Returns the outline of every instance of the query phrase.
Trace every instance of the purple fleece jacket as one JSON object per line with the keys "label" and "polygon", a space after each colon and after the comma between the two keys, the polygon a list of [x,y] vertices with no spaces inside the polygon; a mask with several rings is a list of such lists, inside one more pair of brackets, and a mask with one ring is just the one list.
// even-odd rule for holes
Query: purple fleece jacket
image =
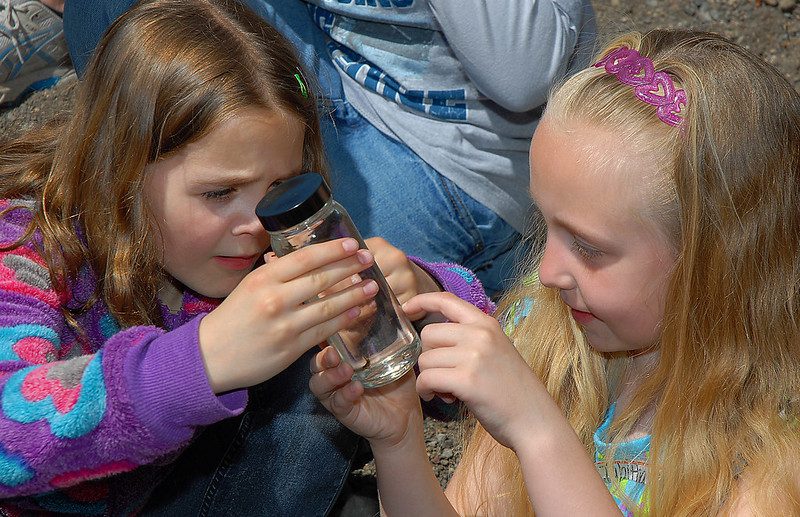
{"label": "purple fleece jacket", "polygon": [[[93,294],[97,279],[87,265],[76,279],[70,279],[68,292],[58,292],[51,282],[49,272],[39,252],[42,240],[37,232],[25,245],[0,253],[0,500],[0,508],[13,515],[24,509],[83,514],[126,514],[137,509],[153,484],[154,469],[137,467],[163,462],[186,446],[198,428],[240,414],[247,403],[246,389],[216,396],[209,386],[198,345],[198,322],[219,302],[185,292],[181,311],[173,315],[162,305],[164,328],[141,326],[120,329],[105,303],[99,300],[86,311],[77,311]],[[444,287],[487,311],[493,306],[470,271],[452,264],[437,265],[414,259]],[[31,220],[30,202],[13,201],[13,206],[26,206],[7,212],[0,220],[0,243],[7,244],[18,240]],[[66,322],[61,309],[72,309],[85,337],[80,337]],[[0,201],[0,212],[12,205],[7,201]]]}

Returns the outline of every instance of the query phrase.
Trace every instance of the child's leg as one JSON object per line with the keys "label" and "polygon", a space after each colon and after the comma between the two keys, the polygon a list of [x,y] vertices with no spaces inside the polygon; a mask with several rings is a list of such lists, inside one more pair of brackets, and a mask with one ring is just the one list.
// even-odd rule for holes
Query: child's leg
{"label": "child's leg", "polygon": [[[315,26],[306,4],[299,0],[243,0],[252,10],[276,28],[294,44],[306,69],[317,76],[322,95],[326,97],[342,98],[341,83],[337,72],[327,56],[325,45],[324,34]],[[90,2],[78,0],[71,0],[65,4],[64,17],[64,30],[70,54],[78,76],[82,77],[89,60],[103,34],[115,19],[131,8],[135,4],[135,0],[94,0]]]}
{"label": "child's leg", "polygon": [[334,101],[333,121],[322,118],[323,133],[331,168],[334,196],[346,207],[364,236],[381,236],[408,254],[419,256],[427,260],[459,263],[473,270],[491,295],[507,287],[512,278],[515,259],[525,255],[520,234],[495,213],[469,196],[451,181],[441,175],[406,146],[380,132],[345,101]]}
{"label": "child's leg", "polygon": [[64,33],[72,62],[78,76],[82,77],[86,67],[102,35],[115,19],[134,5],[135,0],[68,0],[64,6]]}

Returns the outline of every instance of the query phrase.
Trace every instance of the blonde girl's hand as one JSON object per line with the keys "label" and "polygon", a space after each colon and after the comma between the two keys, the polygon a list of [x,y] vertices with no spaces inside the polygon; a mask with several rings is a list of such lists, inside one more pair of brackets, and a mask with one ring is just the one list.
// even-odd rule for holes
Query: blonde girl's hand
{"label": "blonde girl's hand", "polygon": [[555,404],[538,379],[502,330],[497,320],[450,293],[432,293],[417,296],[404,305],[404,309],[414,311],[441,312],[450,322],[429,324],[421,331],[422,351],[418,361],[420,372],[417,379],[417,390],[421,398],[427,401],[438,395],[447,400],[454,397],[463,401],[486,429],[499,443],[514,449],[540,421],[537,406],[546,406],[549,411]]}
{"label": "blonde girl's hand", "polygon": [[341,360],[339,355],[332,347],[328,346],[314,356],[310,366],[312,374],[309,384],[311,390],[326,409],[330,412],[344,425],[354,432],[369,440],[371,444],[388,447],[397,446],[412,430],[422,428],[422,415],[419,400],[415,388],[413,371],[410,371],[400,379],[386,386],[365,390],[361,383],[351,380],[353,369]]}
{"label": "blonde girl's hand", "polygon": [[373,280],[361,280],[323,298],[316,299],[317,295],[372,265],[373,257],[369,250],[359,250],[357,240],[348,238],[308,246],[280,258],[273,258],[247,275],[223,302],[201,321],[199,329],[200,348],[211,386],[215,393],[251,386],[271,378],[296,360],[306,351],[348,325],[360,315],[360,306],[368,303],[378,290]]}
{"label": "blonde girl's hand", "polygon": [[[408,259],[407,255],[384,239],[379,237],[367,238],[365,242],[374,255],[375,260],[385,277],[390,287],[401,304],[407,301],[418,294],[429,292],[438,292],[442,290],[434,279],[418,266]],[[409,313],[407,315],[411,321],[415,321],[425,316],[425,312]]]}

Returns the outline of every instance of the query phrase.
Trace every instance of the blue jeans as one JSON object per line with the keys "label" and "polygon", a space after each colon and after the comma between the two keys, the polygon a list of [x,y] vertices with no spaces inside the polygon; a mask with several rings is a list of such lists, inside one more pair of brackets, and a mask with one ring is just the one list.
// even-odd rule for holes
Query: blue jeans
{"label": "blue jeans", "polygon": [[[323,32],[314,24],[303,2],[296,0],[245,0],[251,8],[280,31],[295,45],[306,68],[316,74],[325,105],[334,108],[330,116],[321,116],[323,137],[330,166],[335,198],[348,210],[364,237],[380,236],[410,255],[415,255],[430,261],[443,261],[459,263],[473,270],[489,293],[494,295],[511,283],[514,263],[524,252],[521,235],[494,212],[472,198],[454,183],[437,172],[406,146],[380,132],[360,115],[344,98],[340,77],[329,57]],[[102,33],[113,20],[133,4],[133,0],[73,0],[66,3],[64,22],[66,39],[76,68],[80,76]]]}

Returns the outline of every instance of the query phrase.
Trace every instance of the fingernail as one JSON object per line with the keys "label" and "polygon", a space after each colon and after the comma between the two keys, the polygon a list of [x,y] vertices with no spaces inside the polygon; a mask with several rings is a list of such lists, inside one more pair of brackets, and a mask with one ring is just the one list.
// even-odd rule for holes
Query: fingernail
{"label": "fingernail", "polygon": [[365,295],[372,295],[378,292],[378,287],[377,283],[373,280],[369,280],[363,287],[362,289]]}
{"label": "fingernail", "polygon": [[358,317],[361,311],[360,307],[356,306],[348,310],[346,314],[350,318],[354,318]]}
{"label": "fingernail", "polygon": [[359,248],[358,243],[355,239],[347,239],[342,242],[342,245],[345,251],[350,252],[354,251]]}
{"label": "fingernail", "polygon": [[357,257],[359,262],[364,265],[369,264],[372,262],[372,254],[367,250],[359,250],[357,253]]}
{"label": "fingernail", "polygon": [[329,352],[328,354],[326,354],[324,358],[325,366],[329,368],[331,368],[335,367],[337,363],[335,354],[333,355],[332,356]]}
{"label": "fingernail", "polygon": [[359,283],[362,279],[360,275],[359,274],[355,274],[350,277],[351,284],[355,284]]}

